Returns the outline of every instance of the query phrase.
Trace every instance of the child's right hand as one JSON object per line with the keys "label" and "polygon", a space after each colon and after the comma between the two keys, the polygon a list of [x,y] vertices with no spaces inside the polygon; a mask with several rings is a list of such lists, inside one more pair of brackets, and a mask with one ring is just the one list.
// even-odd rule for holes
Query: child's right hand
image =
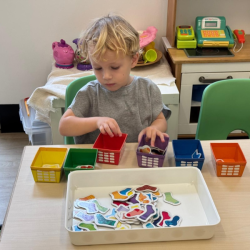
{"label": "child's right hand", "polygon": [[118,124],[115,119],[107,117],[99,117],[97,121],[97,126],[102,134],[107,134],[112,137],[115,135],[118,136],[122,136],[122,133],[120,129]]}

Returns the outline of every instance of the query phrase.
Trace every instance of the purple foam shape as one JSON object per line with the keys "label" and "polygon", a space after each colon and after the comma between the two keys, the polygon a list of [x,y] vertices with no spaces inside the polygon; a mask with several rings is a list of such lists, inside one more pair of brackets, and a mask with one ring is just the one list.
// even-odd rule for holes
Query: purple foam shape
{"label": "purple foam shape", "polygon": [[97,210],[95,203],[88,202],[84,201],[79,201],[78,204],[78,206],[87,210],[87,213],[96,213],[98,212],[98,208]]}
{"label": "purple foam shape", "polygon": [[151,217],[157,212],[155,211],[157,210],[153,209],[153,205],[151,204],[147,204],[145,208],[145,212],[138,217],[138,219],[144,222],[148,221],[150,217]]}
{"label": "purple foam shape", "polygon": [[81,211],[75,215],[75,216],[73,217],[78,218],[84,221],[85,222],[94,222],[95,220],[94,215],[90,215],[82,211]]}
{"label": "purple foam shape", "polygon": [[136,194],[128,200],[126,201],[133,204],[138,204],[139,203],[137,199],[137,194]]}

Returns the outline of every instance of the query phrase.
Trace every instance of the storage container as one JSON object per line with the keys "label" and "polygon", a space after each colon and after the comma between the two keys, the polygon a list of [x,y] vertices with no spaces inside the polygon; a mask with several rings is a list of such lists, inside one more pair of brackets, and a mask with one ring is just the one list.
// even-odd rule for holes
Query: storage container
{"label": "storage container", "polygon": [[[65,163],[63,167],[64,169],[65,174],[67,177],[69,173],[76,170],[81,170],[79,171],[86,170],[92,170],[95,168],[96,161],[98,149],[92,149],[74,148],[70,148],[68,153],[66,159]],[[90,165],[94,167],[94,168],[89,168],[83,169],[77,168],[75,167],[80,166],[83,165]]]}
{"label": "storage container", "polygon": [[161,150],[165,150],[165,154],[163,155],[157,155],[145,153],[139,151],[139,147],[146,145],[150,146],[151,142],[151,140],[147,140],[146,142],[146,136],[145,133],[142,137],[142,138],[138,145],[136,153],[137,157],[138,166],[142,167],[153,168],[162,167],[166,154],[168,144],[169,140],[169,137],[165,137],[165,142],[162,142],[160,138],[160,137],[157,136],[155,142],[155,147],[157,147],[161,149]]}
{"label": "storage container", "polygon": [[247,163],[244,155],[238,143],[210,143],[212,153],[211,154],[214,167],[217,174],[217,176],[223,176],[238,177],[242,176],[246,163]]}
{"label": "storage container", "polygon": [[67,152],[67,148],[54,148],[40,147],[37,152],[35,156],[31,165],[31,169],[35,182],[60,182],[60,181],[62,174],[62,168]]}
{"label": "storage container", "polygon": [[115,165],[118,165],[123,154],[125,149],[125,142],[128,134],[124,134],[123,133],[121,137],[117,136],[111,137],[109,135],[105,135],[100,133],[93,146],[93,148],[98,149],[97,160],[98,163],[103,163]]}
{"label": "storage container", "polygon": [[[204,154],[200,140],[174,140],[172,141],[173,151],[174,155],[177,168],[178,167],[183,166],[191,166],[199,168],[201,171],[205,158]],[[194,155],[199,154],[200,154],[200,158],[195,158],[198,157]]]}
{"label": "storage container", "polygon": [[[169,241],[180,240],[210,239],[214,234],[217,226],[220,222],[220,217],[201,172],[197,168],[187,167],[183,168],[170,168],[120,169],[73,172],[68,176],[65,211],[65,227],[69,234],[72,244],[77,245],[111,244],[143,242]],[[147,229],[142,228],[142,225],[132,225],[132,229],[122,230],[107,229],[103,227],[96,231],[88,231],[76,232],[72,231],[72,225],[77,224],[78,220],[73,219],[74,201],[79,198],[85,197],[89,195],[94,195],[101,205],[112,209],[110,193],[117,190],[122,190],[129,187],[134,189],[145,184],[158,187],[160,192],[162,193],[171,191],[174,197],[182,203],[177,206],[173,206],[163,201],[163,197],[158,197],[157,206],[160,211],[168,211],[171,216],[178,215],[182,218],[180,226],[176,227],[171,227]]]}
{"label": "storage container", "polygon": [[35,114],[36,112],[33,108],[29,106],[29,110],[30,116],[27,115],[27,112],[25,106],[24,100],[21,100],[19,104],[20,109],[19,110],[19,115],[23,125],[23,128],[26,134],[27,134],[32,145],[52,145],[52,139],[51,130],[50,126],[46,123],[44,123],[35,119]]}

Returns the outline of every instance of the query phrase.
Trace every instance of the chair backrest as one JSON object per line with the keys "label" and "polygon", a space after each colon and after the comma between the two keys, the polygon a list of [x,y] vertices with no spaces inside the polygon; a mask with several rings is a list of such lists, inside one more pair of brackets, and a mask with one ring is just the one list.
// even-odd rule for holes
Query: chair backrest
{"label": "chair backrest", "polygon": [[200,111],[197,129],[196,134],[196,139],[205,140],[225,140],[230,133],[235,130],[242,130],[246,132],[249,137],[250,133],[250,79],[229,79],[216,82],[210,85],[204,90],[202,98]]}
{"label": "chair backrest", "polygon": [[[73,81],[68,85],[66,89],[65,100],[65,111],[69,107],[77,93],[81,88],[89,82],[95,80],[97,80],[96,79],[95,75],[88,75],[90,76],[85,76],[80,78]],[[65,136],[64,139],[64,144],[74,144],[74,140],[73,137],[69,137]]]}

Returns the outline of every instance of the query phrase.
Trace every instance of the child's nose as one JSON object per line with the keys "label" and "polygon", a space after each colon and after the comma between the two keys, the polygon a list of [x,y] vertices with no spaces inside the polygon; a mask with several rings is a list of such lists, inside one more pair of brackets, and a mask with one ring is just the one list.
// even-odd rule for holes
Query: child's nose
{"label": "child's nose", "polygon": [[112,76],[110,72],[110,71],[107,70],[103,72],[103,78],[104,80],[108,80],[112,78]]}

